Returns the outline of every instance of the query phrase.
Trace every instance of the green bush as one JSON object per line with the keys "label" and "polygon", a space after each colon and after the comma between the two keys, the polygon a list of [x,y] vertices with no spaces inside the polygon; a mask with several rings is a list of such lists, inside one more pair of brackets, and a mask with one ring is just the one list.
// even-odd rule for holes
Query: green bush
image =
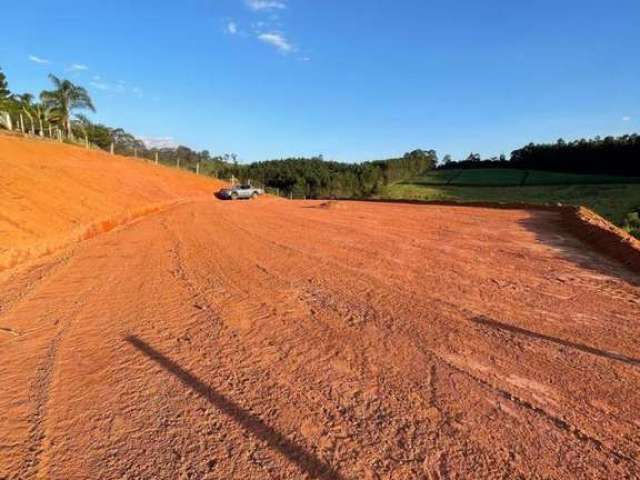
{"label": "green bush", "polygon": [[625,220],[624,225],[624,229],[632,235],[640,239],[640,208],[635,211],[628,214]]}

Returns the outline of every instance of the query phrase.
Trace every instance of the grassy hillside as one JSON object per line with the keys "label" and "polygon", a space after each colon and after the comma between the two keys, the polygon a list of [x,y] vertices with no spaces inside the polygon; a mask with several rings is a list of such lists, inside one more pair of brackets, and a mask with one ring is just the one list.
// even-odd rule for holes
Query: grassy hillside
{"label": "grassy hillside", "polygon": [[[444,200],[464,202],[483,201],[499,202],[552,203],[586,206],[619,226],[624,226],[628,215],[640,207],[640,183],[616,184],[588,184],[529,186],[478,186],[430,185],[417,181],[399,183],[388,186],[380,196],[384,198],[399,199]],[[640,230],[628,229],[638,237]],[[441,178],[442,172],[438,171],[435,178]],[[548,176],[553,179],[555,173]]]}
{"label": "grassy hillside", "polygon": [[576,174],[530,170],[506,169],[466,169],[436,170],[410,180],[409,184],[427,185],[494,186],[518,186],[525,185],[530,186],[539,185],[574,185],[636,183],[640,183],[640,178],[634,178],[604,175],[580,175]]}
{"label": "grassy hillside", "polygon": [[221,184],[215,180],[125,157],[112,156],[103,152],[69,145],[0,135],[0,257],[0,270],[55,249],[70,242],[96,233],[100,229],[107,230],[129,219],[137,217],[167,204],[188,198],[211,195]]}

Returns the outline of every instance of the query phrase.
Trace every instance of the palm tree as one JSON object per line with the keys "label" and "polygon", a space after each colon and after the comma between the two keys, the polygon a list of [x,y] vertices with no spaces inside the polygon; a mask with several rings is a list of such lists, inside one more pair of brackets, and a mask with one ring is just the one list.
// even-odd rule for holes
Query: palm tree
{"label": "palm tree", "polygon": [[91,129],[92,125],[91,121],[84,115],[80,114],[76,114],[73,122],[73,126],[77,127],[83,134],[85,139],[85,143],[88,149],[89,141],[89,130]]}
{"label": "palm tree", "polygon": [[65,129],[69,138],[73,138],[73,134],[71,126],[71,117],[74,110],[81,109],[87,109],[95,112],[95,108],[91,99],[85,88],[78,86],[67,80],[62,80],[50,73],[49,77],[56,89],[48,91],[43,91],[40,95],[42,102],[50,111],[51,117],[57,120]]}
{"label": "palm tree", "polygon": [[41,137],[44,136],[44,122],[50,123],[49,120],[49,111],[43,103],[34,103],[33,110],[37,119],[39,123],[39,134]]}
{"label": "palm tree", "polygon": [[[35,134],[34,113],[35,115],[34,105],[33,103],[34,95],[27,93],[20,95],[15,95],[14,98],[18,105],[19,111],[20,113],[24,113],[29,120],[31,134]],[[20,125],[25,131],[24,125]]]}

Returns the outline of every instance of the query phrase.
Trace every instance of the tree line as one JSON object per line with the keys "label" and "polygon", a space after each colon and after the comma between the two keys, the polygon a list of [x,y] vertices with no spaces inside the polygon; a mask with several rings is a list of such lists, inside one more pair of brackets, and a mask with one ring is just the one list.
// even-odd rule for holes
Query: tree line
{"label": "tree line", "polygon": [[367,162],[356,164],[349,164],[325,160],[320,156],[312,158],[292,158],[259,162],[246,165],[226,164],[218,172],[218,176],[222,178],[234,177],[255,182],[270,188],[279,190],[281,194],[309,198],[332,197],[365,197],[378,193],[383,186],[421,174],[435,167],[437,160],[436,151],[414,150],[399,158]]}
{"label": "tree line", "polygon": [[513,168],[527,170],[538,170],[582,174],[599,174],[640,177],[640,134],[628,134],[616,137],[608,136],[604,138],[598,137],[591,139],[581,139],[568,142],[560,139],[554,143],[529,144],[512,152],[509,160],[503,155],[497,158],[482,159],[479,154],[473,153],[463,160],[453,162],[449,156],[439,168],[446,169]]}
{"label": "tree line", "polygon": [[53,75],[48,75],[53,89],[42,91],[38,97],[30,93],[15,93],[11,91],[5,74],[0,67],[0,128],[19,131],[33,136],[48,137],[72,143],[79,143],[95,147],[118,154],[153,159],[158,158],[160,163],[177,164],[181,157],[184,162],[184,168],[194,168],[200,162],[215,162],[224,163],[226,157],[213,157],[206,151],[196,152],[186,147],[168,148],[147,148],[144,142],[121,128],[114,128],[98,123],[92,122],[82,111],[97,112],[94,103],[86,89],[66,79],[61,79]]}
{"label": "tree line", "polygon": [[376,193],[385,185],[421,174],[436,166],[437,154],[432,150],[414,150],[399,158],[354,164],[346,164],[333,161],[325,161],[321,156],[312,158],[292,158],[243,164],[239,163],[236,154],[213,155],[207,150],[195,151],[185,146],[170,148],[150,148],[141,140],[122,129],[91,122],[82,111],[96,112],[96,108],[86,89],[68,80],[49,75],[53,88],[40,93],[38,102],[33,94],[17,94],[10,92],[5,75],[0,68],[0,126],[10,130],[16,129],[26,134],[51,137],[70,142],[82,143],[118,154],[148,159],[228,180],[249,181],[279,191],[282,195],[311,198],[331,196],[350,197],[365,197]]}

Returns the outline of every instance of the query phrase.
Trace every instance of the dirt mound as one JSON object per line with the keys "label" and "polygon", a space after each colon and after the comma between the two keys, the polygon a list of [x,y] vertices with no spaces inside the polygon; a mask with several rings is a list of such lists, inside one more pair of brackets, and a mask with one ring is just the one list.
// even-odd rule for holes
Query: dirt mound
{"label": "dirt mound", "polygon": [[326,209],[337,209],[342,207],[342,205],[339,201],[335,200],[328,200],[330,201],[325,201],[319,204],[317,208]]}
{"label": "dirt mound", "polygon": [[628,266],[636,272],[640,272],[640,241],[621,229],[615,226],[594,212],[584,207],[563,207],[563,216],[567,226],[572,230],[574,234],[596,249],[614,258]]}
{"label": "dirt mound", "polygon": [[172,169],[129,158],[109,155],[104,152],[39,140],[29,140],[0,134],[0,266],[1,270],[50,252],[79,239],[87,238],[185,199],[208,195],[221,186],[219,182]]}

